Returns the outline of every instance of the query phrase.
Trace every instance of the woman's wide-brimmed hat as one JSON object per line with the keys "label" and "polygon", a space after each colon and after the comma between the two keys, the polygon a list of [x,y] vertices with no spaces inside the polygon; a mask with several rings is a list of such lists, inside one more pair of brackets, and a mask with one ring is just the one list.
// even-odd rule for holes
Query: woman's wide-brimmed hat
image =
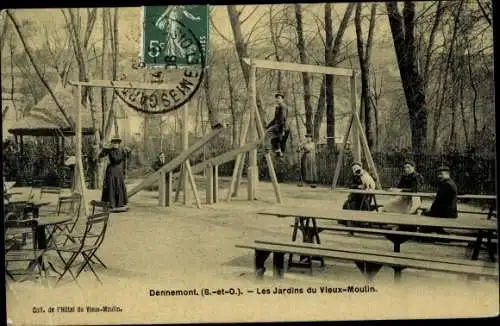
{"label": "woman's wide-brimmed hat", "polygon": [[414,161],[410,160],[406,160],[403,165],[409,165],[413,167],[416,167],[416,165]]}
{"label": "woman's wide-brimmed hat", "polygon": [[362,167],[362,163],[358,161],[354,161],[351,165],[351,167],[356,166]]}
{"label": "woman's wide-brimmed hat", "polygon": [[121,143],[122,141],[122,140],[119,136],[115,136],[111,139],[111,143]]}
{"label": "woman's wide-brimmed hat", "polygon": [[442,166],[438,168],[437,170],[438,174],[440,172],[450,172],[450,168],[447,166]]}
{"label": "woman's wide-brimmed hat", "polygon": [[280,98],[284,98],[284,96],[281,92],[277,92],[276,94],[275,92],[275,98],[282,97]]}

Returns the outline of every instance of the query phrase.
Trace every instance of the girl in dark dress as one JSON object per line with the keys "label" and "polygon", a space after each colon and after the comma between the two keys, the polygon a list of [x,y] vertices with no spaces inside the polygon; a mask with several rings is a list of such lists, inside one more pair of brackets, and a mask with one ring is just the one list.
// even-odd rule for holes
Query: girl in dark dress
{"label": "girl in dark dress", "polygon": [[[424,181],[422,175],[417,172],[415,168],[415,163],[411,161],[405,161],[403,168],[404,172],[398,184],[397,188],[391,188],[390,191],[410,192],[415,193],[419,192]],[[421,205],[421,201],[420,197],[415,197],[401,196],[384,206],[383,211],[388,212],[407,214],[416,214]]]}
{"label": "girl in dark dress", "polygon": [[120,147],[121,139],[116,137],[111,140],[112,148],[104,148],[99,155],[99,158],[108,157],[109,163],[106,169],[101,200],[110,203],[113,211],[126,211],[128,202],[127,193],[125,185],[125,163],[129,153],[126,149]]}

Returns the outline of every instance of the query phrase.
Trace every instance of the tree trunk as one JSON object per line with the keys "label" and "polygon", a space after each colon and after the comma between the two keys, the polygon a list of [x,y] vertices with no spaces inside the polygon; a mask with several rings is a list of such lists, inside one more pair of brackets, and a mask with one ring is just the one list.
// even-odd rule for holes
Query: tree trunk
{"label": "tree trunk", "polygon": [[231,69],[230,62],[226,61],[225,65],[225,69],[228,86],[228,91],[232,123],[233,128],[232,129],[232,136],[231,143],[233,148],[237,148],[239,145],[239,141],[237,124],[238,118],[237,120],[236,103],[234,93],[234,89],[233,82],[231,76]]}
{"label": "tree trunk", "polygon": [[[294,106],[295,119],[297,131],[297,144],[300,143],[300,142],[302,138],[301,130],[300,115],[298,108],[297,101],[297,92],[295,92],[295,81],[296,80],[292,79],[292,85],[291,85],[293,92],[293,96],[294,102],[293,100]],[[306,123],[306,134],[307,132],[307,121]]]}
{"label": "tree trunk", "polygon": [[[273,42],[274,52],[274,56],[276,61],[280,62],[281,60],[279,45],[279,41],[278,40],[281,35],[277,35],[276,32],[273,22],[275,18],[273,16],[273,5],[269,5],[269,23],[271,38],[272,44]],[[277,92],[281,92],[283,91],[282,82],[282,73],[281,69],[276,71],[277,75],[277,85],[276,90]]]}
{"label": "tree trunk", "polygon": [[15,99],[14,97],[15,91],[15,75],[13,70],[14,66],[13,58],[14,54],[14,51],[13,40],[11,36],[9,45],[10,51],[10,62],[11,82],[11,93],[12,109],[13,109],[15,113],[15,117],[16,121],[19,119],[18,114],[19,116],[18,112]]}
{"label": "tree trunk", "polygon": [[[108,26],[112,26],[110,35],[112,63],[111,68],[111,76],[112,80],[117,80],[118,56],[119,56],[118,27],[118,12],[119,8],[114,8],[114,13],[115,14],[111,15],[111,11],[106,12],[108,13],[109,21]],[[116,91],[113,91],[110,105],[108,109],[107,115],[105,118],[105,125],[103,137],[106,141],[109,139],[113,127],[114,125],[114,132],[118,135],[118,125],[116,121],[116,114],[114,109],[114,105],[116,98]]]}
{"label": "tree trunk", "polygon": [[[334,106],[334,76],[329,74],[324,76],[325,80],[326,121],[327,147],[329,152],[334,152],[335,147],[335,129]],[[325,66],[334,66],[335,64],[332,50],[333,46],[333,37],[332,14],[331,3],[325,3],[324,11],[325,17]]]}
{"label": "tree trunk", "polygon": [[[302,79],[304,96],[305,118],[306,122],[305,125],[307,134],[313,134],[313,113],[311,101],[310,78],[308,72],[302,72]],[[305,43],[303,30],[302,11],[301,4],[295,3],[296,30],[297,34],[297,48],[299,52],[300,64],[307,64],[307,58],[305,48]]]}
{"label": "tree trunk", "polygon": [[448,81],[448,75],[449,71],[452,66],[453,52],[455,46],[455,42],[457,37],[458,29],[459,17],[462,5],[463,5],[464,1],[461,1],[457,11],[454,23],[454,27],[451,41],[448,50],[444,72],[444,76],[442,80],[441,95],[437,110],[434,128],[434,137],[431,150],[434,151],[436,150],[436,144],[438,136],[440,121],[440,119],[445,101],[448,94],[448,87],[450,83],[453,83],[453,81]]}
{"label": "tree trunk", "polygon": [[417,65],[417,59],[415,55],[416,49],[414,34],[415,10],[415,2],[404,2],[403,17],[401,16],[397,7],[397,2],[387,2],[386,4],[390,27],[394,43],[402,83],[409,114],[411,136],[413,152],[421,155],[425,149],[427,133],[427,107],[424,81]]}
{"label": "tree trunk", "polygon": [[[332,49],[331,48],[332,53],[331,58],[333,65],[337,64],[337,57],[344,34],[348,26],[349,21],[355,4],[350,2],[347,7],[340,25],[336,35]],[[319,138],[319,133],[320,129],[325,113],[325,94],[326,76],[323,76],[321,86],[320,93],[315,114],[313,120],[313,137],[316,142]]]}
{"label": "tree trunk", "polygon": [[364,130],[367,140],[368,145],[371,152],[374,149],[375,137],[373,128],[372,117],[374,109],[373,108],[373,104],[371,92],[371,82],[370,78],[371,70],[371,51],[373,39],[373,33],[375,25],[376,3],[372,4],[369,30],[366,47],[364,45],[361,23],[362,4],[358,3],[356,7],[355,22],[358,56],[360,65],[361,75],[361,89],[362,109],[364,121]]}
{"label": "tree trunk", "polygon": [[8,20],[6,14],[3,18],[3,22],[1,31],[0,32],[0,57],[3,52],[4,44],[5,46],[5,41],[8,29]]}
{"label": "tree trunk", "polygon": [[[236,48],[240,64],[244,77],[246,85],[248,86],[250,71],[250,67],[244,63],[243,58],[248,56],[247,45],[244,40],[241,28],[241,24],[239,19],[239,15],[235,5],[228,5],[227,9],[230,22],[233,33]],[[262,102],[259,95],[257,98],[257,106],[263,125],[266,125],[265,119],[266,113],[263,108]]]}
{"label": "tree trunk", "polygon": [[477,142],[478,134],[479,136],[478,124],[477,109],[476,104],[477,106],[478,91],[476,85],[474,81],[474,75],[472,69],[470,49],[470,44],[468,41],[467,56],[467,69],[468,69],[470,85],[473,92],[473,97],[471,106],[473,118],[473,139],[474,147]]}
{"label": "tree trunk", "polygon": [[218,121],[216,109],[213,99],[211,95],[211,86],[212,82],[211,73],[211,67],[207,67],[205,71],[204,79],[203,83],[206,100],[208,113],[208,118],[211,125],[212,126],[214,126]]}

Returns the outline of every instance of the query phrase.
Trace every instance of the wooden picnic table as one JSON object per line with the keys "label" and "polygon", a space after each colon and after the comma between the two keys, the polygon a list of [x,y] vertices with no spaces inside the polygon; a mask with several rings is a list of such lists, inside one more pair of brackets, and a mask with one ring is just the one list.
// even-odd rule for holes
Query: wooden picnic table
{"label": "wooden picnic table", "polygon": [[[343,193],[348,193],[369,195],[376,196],[374,195],[391,196],[408,196],[412,197],[435,198],[437,193],[415,192],[391,191],[385,190],[372,190],[350,189],[335,189],[335,191]],[[457,200],[483,200],[489,202],[489,210],[487,214],[486,214],[489,220],[492,216],[495,216],[497,196],[495,195],[484,195],[465,194],[461,195],[457,195]],[[479,213],[477,212],[467,212],[470,213]],[[375,198],[375,205],[377,205]]]}
{"label": "wooden picnic table", "polygon": [[[361,194],[374,195],[401,196],[423,197],[428,198],[435,198],[437,193],[415,192],[390,191],[388,190],[372,190],[350,189],[335,189],[336,192],[349,193]],[[496,200],[498,196],[494,195],[482,195],[466,194],[461,195],[457,195],[457,199],[468,200],[472,199],[481,200]]]}
{"label": "wooden picnic table", "polygon": [[[343,210],[329,210],[300,207],[281,207],[264,210],[258,214],[275,216],[283,218],[294,218],[295,220],[292,238],[294,242],[299,228],[307,235],[306,241],[320,243],[319,234],[319,229],[317,225],[317,220],[342,221],[386,225],[421,227],[432,227],[472,231],[475,235],[476,240],[473,247],[472,260],[477,260],[483,243],[483,239],[494,240],[497,229],[497,223],[487,219],[470,221],[466,220],[446,218],[438,218],[416,215],[412,215],[392,213],[382,213],[367,211]],[[493,250],[492,246],[488,246],[489,251]],[[406,240],[408,240],[412,237],[409,235]]]}
{"label": "wooden picnic table", "polygon": [[9,182],[5,182],[5,186],[6,190],[10,190],[16,183],[16,181],[11,181]]}

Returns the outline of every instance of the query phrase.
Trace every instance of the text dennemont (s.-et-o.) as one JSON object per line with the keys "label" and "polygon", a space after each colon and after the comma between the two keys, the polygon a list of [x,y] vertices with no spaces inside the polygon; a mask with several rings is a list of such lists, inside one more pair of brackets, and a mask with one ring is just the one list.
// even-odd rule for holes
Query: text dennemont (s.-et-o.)
{"label": "text dennemont (s.-et-o.)", "polygon": [[374,287],[366,285],[362,286],[348,285],[349,286],[337,287],[326,286],[314,287],[259,287],[250,289],[232,288],[220,288],[214,289],[204,288],[198,289],[194,288],[190,289],[149,289],[149,296],[163,297],[164,296],[190,296],[233,295],[237,296],[246,295],[289,295],[312,294],[362,294],[375,293],[379,291]]}

